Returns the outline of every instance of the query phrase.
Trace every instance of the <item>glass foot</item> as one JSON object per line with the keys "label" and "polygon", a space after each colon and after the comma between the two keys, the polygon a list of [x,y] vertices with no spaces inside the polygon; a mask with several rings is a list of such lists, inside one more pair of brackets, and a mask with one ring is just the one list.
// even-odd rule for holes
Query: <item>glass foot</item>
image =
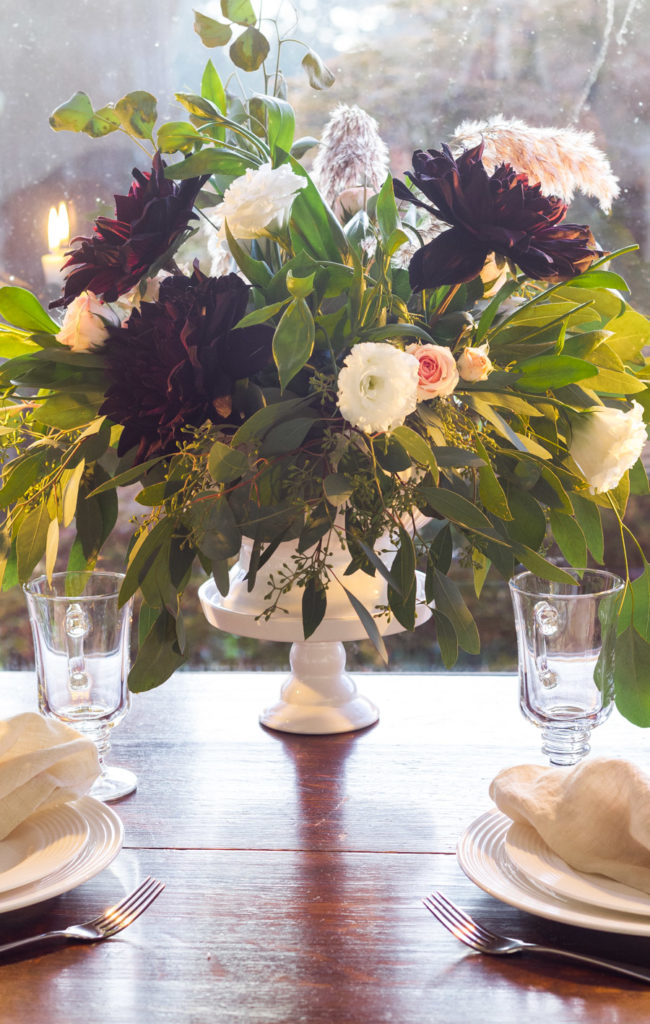
{"label": "glass foot", "polygon": [[134,772],[127,769],[118,767],[104,766],[102,773],[97,779],[89,791],[88,795],[103,802],[110,802],[121,798],[136,790],[137,786],[137,777]]}
{"label": "glass foot", "polygon": [[574,765],[590,752],[590,729],[585,729],[547,726],[542,731],[542,752],[548,756],[551,764],[558,766],[567,766]]}

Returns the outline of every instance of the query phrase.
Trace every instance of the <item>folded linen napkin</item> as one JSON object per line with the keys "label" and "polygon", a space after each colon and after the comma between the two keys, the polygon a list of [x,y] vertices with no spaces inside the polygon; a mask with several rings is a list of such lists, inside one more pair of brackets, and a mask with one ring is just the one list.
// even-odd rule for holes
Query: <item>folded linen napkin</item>
{"label": "folded linen napkin", "polygon": [[604,875],[643,891],[650,892],[650,779],[638,768],[625,760],[600,757],[587,760],[570,769],[523,765],[504,770],[491,782],[490,795],[500,810],[516,822],[528,823],[535,828],[546,844],[568,864],[577,870]]}
{"label": "folded linen napkin", "polygon": [[0,841],[35,811],[76,799],[86,792],[100,773],[97,750],[94,743],[63,723],[42,717],[35,713],[24,713],[0,722]]}

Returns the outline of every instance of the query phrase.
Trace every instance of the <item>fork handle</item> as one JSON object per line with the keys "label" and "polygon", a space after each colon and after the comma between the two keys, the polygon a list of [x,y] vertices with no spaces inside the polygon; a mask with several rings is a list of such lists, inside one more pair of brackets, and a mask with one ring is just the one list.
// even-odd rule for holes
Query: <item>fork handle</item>
{"label": "fork handle", "polygon": [[33,936],[23,939],[0,945],[0,955],[22,949],[26,949],[32,946],[40,945],[42,942],[57,939],[61,939],[65,941],[69,941],[69,937],[65,931],[60,930],[58,931],[52,931]]}
{"label": "fork handle", "polygon": [[629,965],[616,961],[598,958],[564,949],[560,949],[529,943],[521,947],[522,951],[538,952],[552,955],[598,967],[650,983],[650,968],[646,969],[636,966]]}

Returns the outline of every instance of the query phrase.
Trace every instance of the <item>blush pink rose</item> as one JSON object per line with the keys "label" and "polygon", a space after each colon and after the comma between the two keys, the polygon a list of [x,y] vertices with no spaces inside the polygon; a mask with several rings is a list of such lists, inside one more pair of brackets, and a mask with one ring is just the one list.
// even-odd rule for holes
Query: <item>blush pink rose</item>
{"label": "blush pink rose", "polygon": [[453,392],[459,382],[459,375],[455,360],[450,350],[446,347],[433,344],[410,344],[405,351],[418,359],[419,369],[417,399],[421,401],[436,397],[447,396]]}

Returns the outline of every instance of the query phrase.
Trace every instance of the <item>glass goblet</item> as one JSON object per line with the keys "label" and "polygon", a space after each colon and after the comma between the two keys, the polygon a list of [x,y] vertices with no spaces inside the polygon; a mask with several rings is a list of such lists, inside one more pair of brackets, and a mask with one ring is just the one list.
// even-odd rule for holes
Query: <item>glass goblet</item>
{"label": "glass goblet", "polygon": [[119,608],[118,597],[124,575],[118,572],[55,572],[49,581],[45,574],[24,585],[34,642],[39,706],[42,714],[62,720],[93,741],[98,749],[101,773],[88,794],[103,801],[115,800],[133,791],[137,785],[137,776],[131,770],[107,765],[105,759],[110,746],[109,731],[122,720],[130,705],[130,697],[127,684],[132,606],[131,599]]}
{"label": "glass goblet", "polygon": [[618,576],[603,570],[566,571],[576,580],[573,584],[548,581],[526,571],[514,577],[509,582],[514,609],[518,648],[521,711],[542,730],[542,749],[553,765],[570,765],[576,763],[590,751],[590,732],[610,715],[613,705],[616,622],[624,583]]}

